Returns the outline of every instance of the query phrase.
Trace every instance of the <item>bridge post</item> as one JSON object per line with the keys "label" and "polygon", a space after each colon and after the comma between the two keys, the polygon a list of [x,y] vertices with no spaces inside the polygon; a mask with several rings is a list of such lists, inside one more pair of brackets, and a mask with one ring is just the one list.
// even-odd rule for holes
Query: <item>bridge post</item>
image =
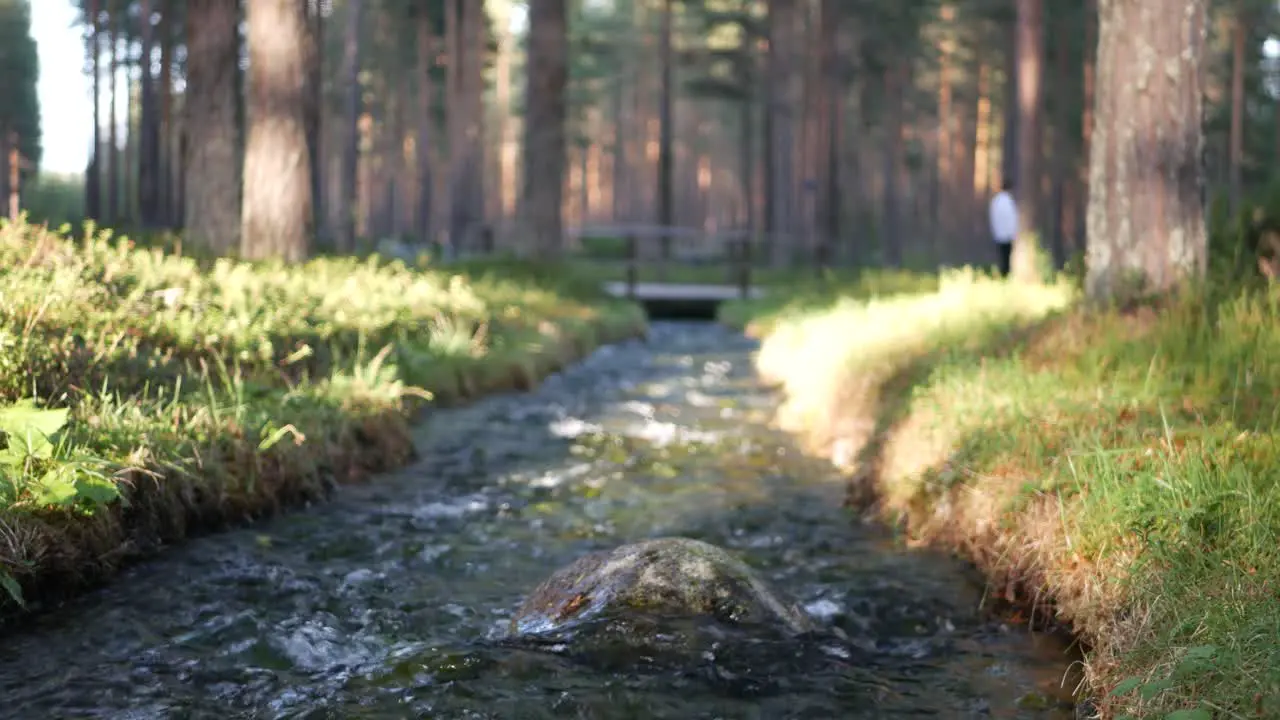
{"label": "bridge post", "polygon": [[736,266],[738,286],[740,298],[745,299],[749,297],[751,278],[751,243],[749,237],[744,237],[734,241],[735,252],[733,253]]}
{"label": "bridge post", "polygon": [[830,264],[830,253],[831,249],[830,244],[826,239],[819,240],[815,248],[815,265],[814,269],[816,278],[820,280],[824,277],[824,271]]}
{"label": "bridge post", "polygon": [[627,261],[626,274],[626,284],[627,288],[626,293],[628,299],[634,301],[636,297],[636,288],[638,280],[638,246],[637,239],[634,233],[626,234],[625,240]]}

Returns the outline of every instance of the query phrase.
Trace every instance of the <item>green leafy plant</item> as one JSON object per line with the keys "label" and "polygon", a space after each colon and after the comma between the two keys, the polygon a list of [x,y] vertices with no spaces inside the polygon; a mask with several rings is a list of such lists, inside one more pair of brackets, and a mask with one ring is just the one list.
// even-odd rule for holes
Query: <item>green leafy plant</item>
{"label": "green leafy plant", "polygon": [[78,504],[92,508],[120,499],[118,487],[110,476],[102,471],[104,463],[61,440],[60,436],[68,423],[69,412],[68,408],[39,408],[32,400],[24,399],[0,410],[0,435],[5,445],[0,451],[0,500],[9,505],[72,507]]}

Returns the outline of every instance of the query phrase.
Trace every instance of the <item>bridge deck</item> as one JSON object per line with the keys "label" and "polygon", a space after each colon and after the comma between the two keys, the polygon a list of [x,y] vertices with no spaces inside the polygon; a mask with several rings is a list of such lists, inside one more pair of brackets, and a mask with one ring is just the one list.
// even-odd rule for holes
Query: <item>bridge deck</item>
{"label": "bridge deck", "polygon": [[[730,285],[685,284],[673,283],[638,282],[635,287],[635,298],[639,301],[705,301],[716,302],[736,299],[740,297],[740,288]],[[623,281],[612,281],[604,283],[605,292],[618,297],[627,297],[627,284]],[[764,295],[763,289],[752,287],[747,290],[750,298],[758,298]]]}

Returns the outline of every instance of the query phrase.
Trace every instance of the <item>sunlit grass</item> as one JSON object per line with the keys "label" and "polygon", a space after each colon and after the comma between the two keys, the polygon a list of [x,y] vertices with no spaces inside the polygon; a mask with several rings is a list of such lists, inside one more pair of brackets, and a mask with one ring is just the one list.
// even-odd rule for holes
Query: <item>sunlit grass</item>
{"label": "sunlit grass", "polygon": [[160,248],[143,248],[90,227],[77,238],[20,223],[0,224],[0,590],[0,608],[42,584],[71,585],[99,576],[148,545],[180,539],[190,531],[260,514],[296,500],[320,498],[332,485],[401,463],[414,453],[407,430],[408,416],[422,401],[456,401],[479,393],[527,386],[598,344],[638,332],[645,321],[639,309],[607,298],[558,272],[505,272],[502,265],[414,269],[397,262],[322,258],[299,266],[186,257]]}
{"label": "sunlit grass", "polygon": [[945,279],[939,292],[875,303],[846,300],[812,312],[792,314],[775,325],[759,358],[762,371],[782,382],[789,399],[786,419],[823,449],[861,459],[859,481],[871,485],[883,511],[906,522],[913,540],[958,548],[987,571],[992,594],[1071,624],[1089,645],[1088,676],[1105,712],[1136,717],[1272,717],[1280,713],[1280,492],[1275,485],[1280,387],[1280,308],[1274,295],[1246,292],[1220,305],[1199,294],[1157,307],[1105,312],[1072,307],[1065,290],[979,282],[949,286]]}

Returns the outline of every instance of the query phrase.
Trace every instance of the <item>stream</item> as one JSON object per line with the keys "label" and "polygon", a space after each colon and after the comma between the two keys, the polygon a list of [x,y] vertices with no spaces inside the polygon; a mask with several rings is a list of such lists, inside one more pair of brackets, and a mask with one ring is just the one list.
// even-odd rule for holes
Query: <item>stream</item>
{"label": "stream", "polygon": [[[1060,638],[1030,633],[981,611],[982,586],[970,567],[944,556],[903,547],[884,528],[858,522],[843,506],[845,483],[829,464],[800,454],[790,438],[768,425],[778,397],[754,379],[750,363],[756,342],[711,323],[656,323],[648,339],[603,348],[529,393],[488,398],[466,407],[436,411],[416,429],[422,460],[364,485],[343,487],[332,501],[247,528],[200,538],[127,570],[112,582],[0,639],[0,716],[8,720],[63,718],[603,718],[1074,718],[1075,655]],[[848,642],[839,662],[800,666],[786,649],[759,653],[727,670],[712,657],[688,667],[586,663],[565,654],[496,643],[522,597],[550,574],[585,553],[664,534],[695,538],[731,549]]]}

